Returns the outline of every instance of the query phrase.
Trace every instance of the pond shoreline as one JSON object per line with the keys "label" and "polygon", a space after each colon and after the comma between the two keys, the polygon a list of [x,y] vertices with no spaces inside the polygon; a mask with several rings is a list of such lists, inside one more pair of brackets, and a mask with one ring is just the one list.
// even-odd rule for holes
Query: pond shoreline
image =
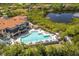
{"label": "pond shoreline", "polygon": [[72,22],[70,21],[74,18],[79,18],[79,13],[48,13],[46,17],[49,17],[47,18],[57,22],[62,22],[67,23]]}

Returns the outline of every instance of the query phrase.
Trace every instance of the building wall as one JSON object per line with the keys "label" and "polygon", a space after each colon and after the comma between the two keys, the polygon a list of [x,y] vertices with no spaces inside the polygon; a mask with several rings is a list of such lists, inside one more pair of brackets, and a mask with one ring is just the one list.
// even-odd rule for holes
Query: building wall
{"label": "building wall", "polygon": [[7,33],[12,36],[22,35],[21,34],[21,32],[24,31],[28,31],[29,25],[26,21],[25,23],[21,24],[20,25],[10,29],[7,29],[6,32]]}

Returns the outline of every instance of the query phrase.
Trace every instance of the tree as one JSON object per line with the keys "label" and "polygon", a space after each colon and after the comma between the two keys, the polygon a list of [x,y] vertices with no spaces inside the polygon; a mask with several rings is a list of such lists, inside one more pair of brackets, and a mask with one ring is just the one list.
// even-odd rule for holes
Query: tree
{"label": "tree", "polygon": [[39,50],[40,55],[45,56],[46,56],[46,52],[45,49],[46,49],[44,45],[39,45],[38,47],[37,45],[37,50]]}
{"label": "tree", "polygon": [[4,53],[3,54],[7,56],[14,56],[23,55],[22,51],[23,53],[24,51],[24,47],[22,45],[18,44],[13,44],[15,45],[6,46],[4,49]]}

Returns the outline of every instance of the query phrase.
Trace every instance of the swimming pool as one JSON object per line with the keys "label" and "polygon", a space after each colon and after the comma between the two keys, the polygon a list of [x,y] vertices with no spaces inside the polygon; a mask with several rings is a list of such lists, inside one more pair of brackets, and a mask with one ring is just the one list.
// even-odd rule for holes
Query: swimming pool
{"label": "swimming pool", "polygon": [[47,40],[51,37],[48,35],[44,35],[41,33],[36,32],[38,31],[34,31],[21,37],[20,41],[23,43],[28,44],[32,42],[33,43],[41,41]]}

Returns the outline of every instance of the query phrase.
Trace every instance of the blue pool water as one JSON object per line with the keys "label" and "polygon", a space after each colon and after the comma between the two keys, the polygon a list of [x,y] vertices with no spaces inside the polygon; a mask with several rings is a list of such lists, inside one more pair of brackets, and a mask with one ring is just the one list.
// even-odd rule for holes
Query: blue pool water
{"label": "blue pool water", "polygon": [[26,35],[21,37],[21,42],[27,44],[31,42],[39,42],[40,41],[49,39],[50,36],[48,35],[44,35],[35,31],[31,32],[33,33],[26,34]]}

